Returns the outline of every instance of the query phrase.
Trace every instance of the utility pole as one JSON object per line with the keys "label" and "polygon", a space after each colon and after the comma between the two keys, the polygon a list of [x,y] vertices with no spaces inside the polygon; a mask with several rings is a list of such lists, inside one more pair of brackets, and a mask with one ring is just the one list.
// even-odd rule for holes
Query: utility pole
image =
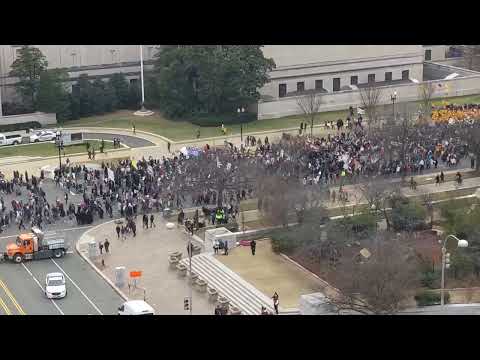
{"label": "utility pole", "polygon": [[188,234],[188,244],[189,264],[190,283],[189,292],[189,297],[190,301],[189,314],[192,315],[192,310],[193,306],[192,301],[192,289],[193,285],[192,280],[192,245],[191,238],[192,240],[192,235]]}

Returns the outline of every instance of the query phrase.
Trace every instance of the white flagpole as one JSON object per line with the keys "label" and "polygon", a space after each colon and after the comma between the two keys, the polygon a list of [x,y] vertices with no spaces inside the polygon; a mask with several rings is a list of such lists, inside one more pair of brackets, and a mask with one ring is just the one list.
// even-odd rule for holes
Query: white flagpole
{"label": "white flagpole", "polygon": [[142,110],[144,106],[144,75],[143,56],[143,45],[140,45],[140,57],[141,75],[141,81],[142,99]]}

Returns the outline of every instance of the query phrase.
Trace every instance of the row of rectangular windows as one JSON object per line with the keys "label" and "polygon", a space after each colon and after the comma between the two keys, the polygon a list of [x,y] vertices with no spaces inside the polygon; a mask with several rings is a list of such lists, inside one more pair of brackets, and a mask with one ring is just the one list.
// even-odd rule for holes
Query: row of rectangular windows
{"label": "row of rectangular windows", "polygon": [[[285,97],[287,94],[287,84],[283,83],[279,85],[279,97]],[[333,91],[340,91],[341,85],[341,78],[333,78]],[[301,92],[305,91],[305,83],[306,82],[302,81],[297,83],[297,87],[296,91]],[[323,80],[315,80],[315,90],[323,90]],[[351,76],[350,81],[350,85],[358,85],[358,76]],[[403,70],[402,73],[402,80],[409,80],[409,70]],[[385,81],[392,81],[392,72],[385,72]],[[368,74],[368,83],[375,83],[375,74]]]}

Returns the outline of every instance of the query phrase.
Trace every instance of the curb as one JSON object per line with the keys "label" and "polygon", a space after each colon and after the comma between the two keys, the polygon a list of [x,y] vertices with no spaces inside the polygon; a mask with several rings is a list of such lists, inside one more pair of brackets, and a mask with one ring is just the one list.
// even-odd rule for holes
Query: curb
{"label": "curb", "polygon": [[112,287],[115,292],[126,301],[129,301],[128,297],[104,274],[103,273],[92,261],[80,251],[79,247],[80,239],[88,233],[93,230],[101,226],[115,221],[119,219],[114,219],[101,224],[99,224],[90,229],[83,233],[77,241],[75,245],[75,248],[77,252],[81,257],[81,258],[89,264],[107,283]]}
{"label": "curb", "polygon": [[[158,138],[164,141],[168,141],[172,143],[173,142],[169,139],[163,136],[145,131],[141,130],[136,130],[135,135],[132,133],[128,135],[124,134],[116,134],[119,135],[130,136],[135,137],[136,133],[140,133],[148,135],[153,137]],[[90,127],[85,127],[85,129],[103,129],[112,131],[116,131],[131,132],[131,129],[121,128],[113,128],[96,126],[92,126]],[[68,128],[61,128],[64,130],[79,130],[77,129],[81,127],[72,127]],[[149,139],[142,138],[142,139],[147,140]]]}

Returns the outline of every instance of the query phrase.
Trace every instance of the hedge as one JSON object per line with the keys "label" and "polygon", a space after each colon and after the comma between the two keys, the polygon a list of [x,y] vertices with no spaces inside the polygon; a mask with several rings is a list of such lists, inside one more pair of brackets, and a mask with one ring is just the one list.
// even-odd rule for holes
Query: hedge
{"label": "hedge", "polygon": [[41,128],[41,124],[38,122],[23,122],[25,123],[20,123],[10,124],[0,125],[0,132],[18,131],[32,129]]}
{"label": "hedge", "polygon": [[254,121],[257,119],[257,115],[254,113],[244,113],[240,114],[230,113],[224,113],[222,114],[197,114],[193,115],[187,120],[193,124],[202,127],[220,127],[223,123],[225,126],[243,123],[249,123]]}
{"label": "hedge", "polygon": [[[426,306],[437,305],[441,304],[441,294],[439,291],[438,293],[429,291],[422,291],[424,292],[417,293],[414,297],[417,303],[417,306]],[[450,299],[450,295],[447,291],[444,294],[444,299],[446,304],[449,303]]]}

